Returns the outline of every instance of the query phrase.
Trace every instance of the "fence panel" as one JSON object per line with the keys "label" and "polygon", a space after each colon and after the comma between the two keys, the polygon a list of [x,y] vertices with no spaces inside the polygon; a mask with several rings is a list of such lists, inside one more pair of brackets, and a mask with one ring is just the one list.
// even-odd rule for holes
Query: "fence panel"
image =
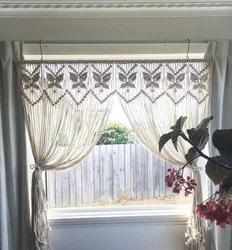
{"label": "fence panel", "polygon": [[52,171],[47,173],[48,182],[48,196],[50,207],[71,207],[91,204],[96,203],[103,204],[108,201],[114,202],[119,201],[124,201],[132,199],[143,199],[170,196],[171,190],[165,187],[164,177],[168,168],[176,167],[171,164],[165,162],[154,155],[140,144],[124,144],[122,145],[103,145],[95,146],[87,158],[78,166],[69,170],[61,172],[54,172]]}

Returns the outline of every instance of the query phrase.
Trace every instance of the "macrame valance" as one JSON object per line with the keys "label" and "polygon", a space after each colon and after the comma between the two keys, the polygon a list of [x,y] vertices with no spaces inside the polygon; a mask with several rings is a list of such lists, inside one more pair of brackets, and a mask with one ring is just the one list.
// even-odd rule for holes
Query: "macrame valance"
{"label": "macrame valance", "polygon": [[[40,250],[48,246],[48,222],[47,218],[45,193],[42,180],[42,171],[68,169],[79,164],[88,154],[92,148],[97,142],[107,122],[114,97],[118,97],[125,112],[135,132],[150,151],[158,155],[158,142],[160,135],[164,134],[175,122],[180,115],[187,115],[193,127],[204,118],[208,111],[208,104],[210,88],[210,75],[212,60],[154,60],[152,61],[46,61],[41,62],[35,61],[26,61],[16,62],[21,74],[21,86],[22,100],[25,113],[25,120],[35,161],[32,183],[32,218],[33,240],[33,250]],[[183,142],[178,153],[174,152],[170,145],[164,146],[162,158],[178,165],[183,163],[188,149]]]}
{"label": "macrame valance", "polygon": [[57,105],[65,98],[69,98],[77,106],[91,95],[95,97],[98,102],[103,103],[111,96],[116,94],[127,103],[131,102],[140,96],[154,103],[161,99],[165,96],[175,105],[179,104],[188,96],[200,103],[204,102],[209,94],[209,76],[211,60],[155,60],[153,61],[118,61],[114,62],[98,61],[73,61],[67,62],[63,61],[44,61],[43,63],[39,61],[23,61],[18,63],[22,73],[22,95],[30,105],[35,105],[45,98],[49,101],[51,105]]}

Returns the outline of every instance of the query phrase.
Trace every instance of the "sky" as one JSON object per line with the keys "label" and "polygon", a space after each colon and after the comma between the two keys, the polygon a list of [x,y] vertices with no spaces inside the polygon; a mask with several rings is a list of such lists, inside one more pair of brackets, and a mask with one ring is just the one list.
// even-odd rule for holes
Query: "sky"
{"label": "sky", "polygon": [[119,121],[128,127],[132,128],[131,127],[131,126],[122,108],[120,104],[116,99],[115,102],[113,104],[111,113],[109,119],[109,121]]}

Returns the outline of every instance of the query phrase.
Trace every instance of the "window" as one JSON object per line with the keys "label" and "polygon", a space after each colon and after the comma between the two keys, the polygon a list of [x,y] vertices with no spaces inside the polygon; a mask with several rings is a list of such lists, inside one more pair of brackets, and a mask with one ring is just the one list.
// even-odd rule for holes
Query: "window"
{"label": "window", "polygon": [[[85,160],[78,166],[68,171],[60,172],[49,172],[45,175],[48,202],[50,208],[86,207],[87,206],[125,206],[138,205],[171,204],[176,203],[185,204],[189,202],[189,198],[183,198],[183,196],[177,196],[172,194],[171,189],[165,187],[164,178],[168,168],[173,168],[174,166],[160,159],[143,147],[136,136],[131,133],[131,138],[134,143],[123,144],[101,145],[96,146]],[[56,45],[43,46],[45,53],[43,59],[85,59],[89,58],[94,59],[104,58],[109,59],[137,58],[141,59],[156,58],[186,58],[186,53],[182,53],[187,50],[186,43],[184,46],[176,44],[171,46],[165,45],[147,46],[141,45],[141,50],[148,54],[133,54],[133,49],[138,51],[138,47],[130,48],[126,46],[131,54],[127,55],[121,54],[120,50],[126,50],[119,46],[115,46],[111,55],[103,54],[105,55],[98,54],[99,45],[92,48],[96,55],[80,55],[76,56],[73,54],[80,52],[83,47],[77,45],[72,47],[71,45],[64,46]],[[118,120],[126,126],[130,126],[118,102],[115,102],[111,114],[110,120]],[[189,58],[202,58],[205,48],[205,44],[196,44],[191,47],[194,53],[189,53]],[[34,48],[39,49],[39,45],[26,45],[26,59],[40,59],[38,51],[33,54]],[[152,51],[152,49],[160,54],[149,54],[148,51]],[[61,135],[61,143],[65,141],[64,135]],[[59,48],[61,49],[58,57],[56,54]],[[86,50],[90,51],[91,47],[87,46]],[[163,54],[165,50],[170,53]],[[30,162],[33,157],[29,156]]]}

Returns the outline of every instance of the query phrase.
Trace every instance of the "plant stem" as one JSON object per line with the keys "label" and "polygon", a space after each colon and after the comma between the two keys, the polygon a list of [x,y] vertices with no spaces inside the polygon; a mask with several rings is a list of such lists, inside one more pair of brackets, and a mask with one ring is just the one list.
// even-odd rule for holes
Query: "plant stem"
{"label": "plant stem", "polygon": [[199,155],[198,155],[194,157],[189,161],[182,167],[177,171],[179,172],[183,169],[191,162],[197,158],[201,156]]}
{"label": "plant stem", "polygon": [[188,137],[182,132],[181,131],[180,136],[194,147],[199,154],[199,156],[201,156],[211,162],[215,164],[216,165],[220,165],[220,166],[229,170],[232,170],[232,167],[228,166],[229,165],[224,165],[224,164],[214,160],[208,156],[203,153]]}

